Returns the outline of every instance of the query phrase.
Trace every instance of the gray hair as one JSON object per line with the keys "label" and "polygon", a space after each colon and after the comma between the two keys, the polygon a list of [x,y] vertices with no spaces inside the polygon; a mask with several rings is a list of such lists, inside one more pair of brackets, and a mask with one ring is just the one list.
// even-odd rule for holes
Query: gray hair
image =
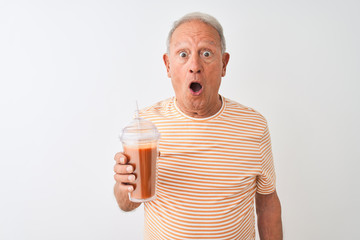
{"label": "gray hair", "polygon": [[169,32],[166,44],[167,46],[167,53],[170,53],[170,44],[171,38],[173,34],[177,27],[186,22],[191,22],[189,21],[197,20],[205,23],[213,27],[218,33],[220,37],[221,43],[221,49],[222,53],[224,53],[226,49],[226,47],[225,38],[223,33],[223,29],[221,25],[216,18],[208,14],[203,13],[199,12],[195,12],[187,14],[178,20],[174,22],[173,26]]}

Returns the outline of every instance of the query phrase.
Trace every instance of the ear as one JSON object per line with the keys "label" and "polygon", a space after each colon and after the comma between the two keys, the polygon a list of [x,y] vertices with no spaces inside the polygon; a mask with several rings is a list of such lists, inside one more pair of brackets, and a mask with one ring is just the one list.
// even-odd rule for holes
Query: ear
{"label": "ear", "polygon": [[167,70],[167,74],[170,79],[171,77],[170,68],[170,64],[169,57],[167,53],[166,52],[163,56],[163,60]]}
{"label": "ear", "polygon": [[224,77],[226,73],[226,68],[229,61],[230,55],[229,53],[224,53],[222,57],[222,61],[223,65],[222,70],[222,77]]}

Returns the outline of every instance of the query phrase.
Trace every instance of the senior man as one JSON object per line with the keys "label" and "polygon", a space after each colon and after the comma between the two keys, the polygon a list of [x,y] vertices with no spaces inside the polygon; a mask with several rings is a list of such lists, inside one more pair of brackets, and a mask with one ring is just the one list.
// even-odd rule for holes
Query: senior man
{"label": "senior man", "polygon": [[[168,36],[168,52],[162,56],[175,92],[175,97],[160,102],[140,112],[142,116],[156,124],[162,136],[159,145],[161,155],[158,160],[157,196],[155,200],[145,203],[145,239],[255,239],[255,224],[254,203],[255,201],[260,239],[282,240],[281,209],[275,186],[275,176],[269,132],[266,121],[263,116],[254,110],[222,96],[218,93],[222,77],[224,77],[229,59],[229,54],[225,52],[225,41],[222,28],[218,21],[210,15],[199,13],[191,13],[176,21]],[[132,167],[123,153],[116,153],[115,158],[114,177],[116,181],[114,191],[119,207],[126,212],[137,208],[140,204],[129,201],[128,193],[134,190],[131,184],[135,179]]]}

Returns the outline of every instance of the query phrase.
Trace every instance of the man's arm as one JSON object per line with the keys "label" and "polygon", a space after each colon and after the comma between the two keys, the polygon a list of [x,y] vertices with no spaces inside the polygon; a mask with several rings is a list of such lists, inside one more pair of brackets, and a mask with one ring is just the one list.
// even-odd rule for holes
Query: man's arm
{"label": "man's arm", "polygon": [[258,227],[260,238],[262,240],[282,240],[283,238],[282,226],[281,213],[281,207],[279,199],[277,195],[276,190],[275,192],[267,195],[263,194],[256,193],[256,209],[258,221]]}

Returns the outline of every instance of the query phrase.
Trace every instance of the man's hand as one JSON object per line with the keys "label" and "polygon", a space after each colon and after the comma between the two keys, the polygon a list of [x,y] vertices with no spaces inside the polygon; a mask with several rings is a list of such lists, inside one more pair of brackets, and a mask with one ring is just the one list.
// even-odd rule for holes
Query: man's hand
{"label": "man's hand", "polygon": [[279,199],[277,195],[276,191],[273,193],[265,195],[256,193],[256,209],[258,220],[258,227],[260,238],[262,240],[282,240],[283,238],[282,228],[281,213],[281,207]]}
{"label": "man's hand", "polygon": [[118,204],[120,208],[124,211],[130,211],[136,208],[142,204],[140,203],[134,203],[129,200],[128,194],[135,190],[131,183],[135,182],[136,176],[133,174],[134,168],[132,165],[128,164],[128,159],[124,154],[119,152],[115,154],[114,160],[116,161],[114,168],[115,173],[114,178],[116,182],[114,188],[114,194],[116,198]]}

